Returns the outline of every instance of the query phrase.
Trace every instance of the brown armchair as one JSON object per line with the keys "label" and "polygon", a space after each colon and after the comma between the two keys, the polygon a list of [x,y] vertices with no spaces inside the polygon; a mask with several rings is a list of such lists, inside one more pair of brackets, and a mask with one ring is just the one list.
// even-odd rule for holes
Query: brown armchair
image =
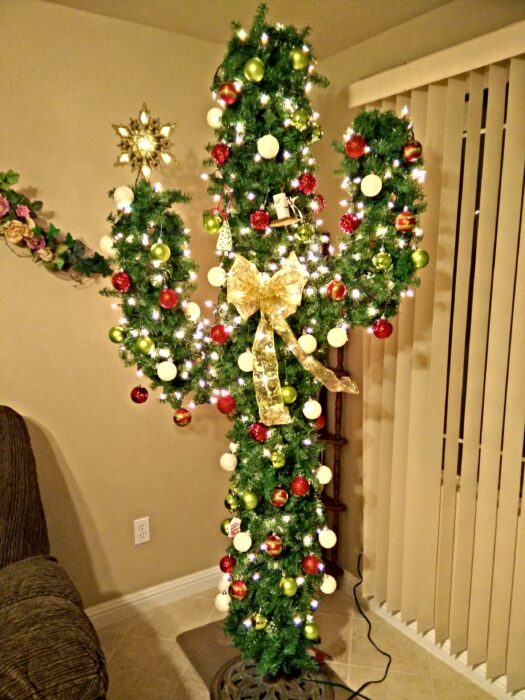
{"label": "brown armchair", "polygon": [[102,700],[106,695],[108,681],[104,656],[94,628],[84,612],[78,591],[54,557],[49,556],[49,545],[46,524],[38,486],[35,463],[27,429],[22,417],[9,407],[0,406],[0,699],[6,700]]}

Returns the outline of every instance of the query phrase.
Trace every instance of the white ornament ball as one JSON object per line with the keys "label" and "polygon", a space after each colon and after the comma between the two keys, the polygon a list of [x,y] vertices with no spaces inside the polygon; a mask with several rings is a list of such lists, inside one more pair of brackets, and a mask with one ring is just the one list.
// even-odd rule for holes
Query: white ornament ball
{"label": "white ornament ball", "polygon": [[321,591],[326,594],[330,594],[334,593],[337,588],[337,582],[335,578],[331,575],[325,574],[322,581],[320,588]]}
{"label": "white ornament ball", "polygon": [[156,365],[156,369],[158,377],[163,381],[170,381],[174,379],[177,375],[177,368],[173,362],[169,361],[164,361]]}
{"label": "white ornament ball", "polygon": [[226,280],[226,273],[224,269],[219,266],[210,268],[208,272],[207,277],[209,284],[215,287],[221,287]]}
{"label": "white ornament ball", "polygon": [[107,256],[111,257],[116,256],[117,252],[113,245],[113,238],[109,235],[105,235],[100,238],[99,244],[101,251]]}
{"label": "white ornament ball", "polygon": [[206,117],[208,125],[215,130],[221,126],[222,110],[217,107],[212,107],[207,113],[207,117]]}
{"label": "white ornament ball", "polygon": [[236,455],[229,453],[224,453],[220,458],[220,465],[223,470],[230,472],[235,470],[238,461]]}
{"label": "white ornament ball", "polygon": [[201,314],[201,310],[198,304],[194,302],[189,302],[185,307],[184,311],[187,317],[191,320],[195,322],[199,319]]}
{"label": "white ornament ball", "polygon": [[330,346],[338,348],[344,346],[347,341],[347,333],[344,329],[339,327],[335,327],[330,330],[327,335],[327,340]]}
{"label": "white ornament ball", "polygon": [[240,552],[245,552],[249,550],[252,544],[252,538],[248,532],[240,532],[235,535],[232,542],[235,549]]}
{"label": "white ornament ball", "polygon": [[249,350],[240,354],[238,358],[238,365],[241,370],[245,372],[249,372],[253,371],[253,355]]}
{"label": "white ornament ball", "polygon": [[220,593],[223,593],[228,591],[231,580],[229,576],[222,576],[219,581],[217,587]]}
{"label": "white ornament ball", "polygon": [[330,468],[326,465],[322,465],[317,468],[316,472],[316,476],[320,484],[327,485],[332,479],[332,472]]}
{"label": "white ornament ball", "polygon": [[228,612],[230,605],[231,599],[227,592],[220,592],[215,598],[214,604],[216,609],[221,612]]}
{"label": "white ornament ball", "polygon": [[268,134],[258,139],[257,144],[257,148],[258,152],[263,158],[268,159],[272,159],[278,154],[280,146],[278,141],[272,134]]}
{"label": "white ornament ball", "polygon": [[301,348],[305,353],[310,354],[314,352],[317,347],[317,343],[316,339],[313,335],[309,334],[303,334],[298,338],[298,343]]}
{"label": "white ornament ball", "polygon": [[118,186],[114,191],[113,198],[116,203],[118,208],[124,208],[130,206],[134,199],[134,194],[132,190],[127,186]]}
{"label": "white ornament ball", "polygon": [[362,193],[366,196],[371,197],[375,196],[381,191],[382,187],[382,181],[380,177],[374,174],[370,174],[365,176],[362,180],[360,185]]}
{"label": "white ornament ball", "polygon": [[336,545],[337,539],[335,532],[329,529],[325,529],[320,532],[318,537],[320,545],[325,549],[329,549]]}
{"label": "white ornament ball", "polygon": [[229,445],[229,449],[232,454],[235,454],[237,451],[239,446],[238,443],[230,442]]}
{"label": "white ornament ball", "polygon": [[322,411],[322,406],[318,401],[314,400],[308,400],[303,407],[303,413],[307,419],[311,420],[315,420],[321,415]]}

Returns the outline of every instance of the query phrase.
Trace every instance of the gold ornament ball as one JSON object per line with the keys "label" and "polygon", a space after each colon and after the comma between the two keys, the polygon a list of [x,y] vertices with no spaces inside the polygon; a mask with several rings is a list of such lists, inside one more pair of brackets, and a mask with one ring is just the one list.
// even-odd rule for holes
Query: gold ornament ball
{"label": "gold ornament ball", "polygon": [[311,641],[316,641],[319,637],[319,629],[317,624],[313,622],[310,622],[305,624],[303,632],[305,638]]}
{"label": "gold ornament ball", "polygon": [[211,214],[205,214],[203,217],[203,226],[206,232],[212,234],[216,234],[220,229],[222,225],[222,220],[220,216]]}
{"label": "gold ornament ball", "polygon": [[311,136],[311,141],[312,143],[317,141],[321,139],[323,135],[323,132],[320,126],[316,124],[312,127]]}
{"label": "gold ornament ball", "polygon": [[120,326],[113,326],[109,331],[108,335],[111,342],[116,343],[120,343],[124,341],[125,335],[124,329]]}
{"label": "gold ornament ball", "polygon": [[283,467],[285,464],[285,458],[284,454],[278,451],[275,451],[270,454],[270,459],[272,463],[272,466],[277,469]]}
{"label": "gold ornament ball", "polygon": [[254,493],[250,491],[245,491],[242,495],[241,499],[244,507],[248,510],[252,510],[257,507],[259,501],[258,496]]}
{"label": "gold ornament ball", "polygon": [[155,348],[155,344],[153,340],[148,336],[139,336],[135,343],[135,348],[144,354],[149,354]]}
{"label": "gold ornament ball", "polygon": [[296,47],[290,51],[290,56],[291,56],[293,68],[296,70],[300,70],[306,67],[309,62],[309,58],[308,54],[304,49],[300,47]]}
{"label": "gold ornament ball", "polygon": [[428,252],[422,249],[416,249],[411,255],[412,260],[416,268],[419,269],[424,268],[429,262],[430,258]]}
{"label": "gold ornament ball", "polygon": [[390,255],[383,251],[374,256],[372,261],[376,269],[381,270],[386,270],[390,268],[392,264],[392,259]]}
{"label": "gold ornament ball", "polygon": [[229,527],[231,522],[231,518],[226,518],[221,522],[221,526],[220,527],[221,531],[224,535],[228,536],[229,532]]}
{"label": "gold ornament ball", "polygon": [[150,252],[150,256],[155,260],[162,262],[167,262],[171,255],[171,251],[168,245],[164,243],[156,243],[151,247]]}
{"label": "gold ornament ball", "polygon": [[264,75],[264,71],[265,67],[263,61],[257,57],[253,57],[246,62],[244,66],[244,74],[246,79],[252,82],[260,82]]}
{"label": "gold ornament ball", "polygon": [[295,578],[289,577],[283,577],[280,581],[279,586],[281,591],[285,596],[290,597],[294,596],[296,594],[298,586]]}
{"label": "gold ornament ball", "polygon": [[296,236],[302,241],[308,241],[314,233],[314,228],[311,224],[306,223],[299,225],[296,231]]}
{"label": "gold ornament ball", "polygon": [[291,117],[291,121],[292,125],[300,131],[304,131],[307,127],[309,122],[310,117],[310,113],[305,109],[298,109],[293,113]]}
{"label": "gold ornament ball", "polygon": [[225,507],[230,510],[236,510],[238,506],[238,501],[236,497],[233,493],[229,492],[226,497],[224,503]]}
{"label": "gold ornament ball", "polygon": [[297,398],[297,390],[293,386],[289,385],[282,386],[281,393],[282,399],[285,404],[290,404],[294,403]]}
{"label": "gold ornament ball", "polygon": [[261,614],[257,612],[254,616],[253,620],[254,622],[254,626],[256,630],[263,630],[267,625],[268,620]]}

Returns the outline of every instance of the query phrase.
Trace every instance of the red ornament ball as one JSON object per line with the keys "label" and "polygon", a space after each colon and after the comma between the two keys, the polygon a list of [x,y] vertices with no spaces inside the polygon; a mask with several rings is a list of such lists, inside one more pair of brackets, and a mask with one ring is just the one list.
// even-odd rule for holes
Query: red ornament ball
{"label": "red ornament ball", "polygon": [[268,555],[274,557],[278,556],[282,553],[283,547],[282,541],[280,537],[276,535],[272,534],[267,537],[265,541],[266,547],[266,551]]}
{"label": "red ornament ball", "polygon": [[229,590],[231,597],[236,599],[241,600],[245,598],[248,592],[247,586],[245,582],[241,580],[235,580],[230,583]]}
{"label": "red ornament ball", "polygon": [[161,307],[166,310],[170,310],[176,307],[178,303],[179,299],[177,292],[174,289],[167,288],[160,291],[158,297],[158,302]]}
{"label": "red ornament ball", "polygon": [[354,232],[359,228],[361,221],[355,214],[351,213],[346,213],[340,218],[339,225],[342,231],[346,233],[350,234]]}
{"label": "red ornament ball", "polygon": [[192,414],[188,409],[184,408],[175,409],[173,419],[177,426],[184,427],[191,423],[192,418]]}
{"label": "red ornament ball", "polygon": [[234,104],[238,98],[238,93],[234,82],[224,82],[219,86],[218,91],[218,96],[225,104],[230,105]]}
{"label": "red ornament ball", "polygon": [[220,568],[223,573],[231,573],[236,565],[236,558],[230,555],[224,555],[220,560],[219,564]]}
{"label": "red ornament ball", "polygon": [[417,221],[415,214],[409,211],[405,211],[400,213],[396,216],[395,222],[395,226],[396,230],[402,233],[408,233],[412,231],[416,225]]}
{"label": "red ornament ball", "polygon": [[267,426],[262,423],[257,422],[250,424],[248,431],[249,436],[256,441],[262,443],[267,439],[268,434],[268,430]]}
{"label": "red ornament ball", "polygon": [[345,151],[348,156],[352,158],[358,158],[364,155],[367,144],[363,136],[357,135],[353,135],[349,140],[345,142]]}
{"label": "red ornament ball", "polygon": [[347,291],[347,287],[342,281],[338,280],[332,280],[327,286],[327,294],[329,298],[335,301],[341,301],[346,295]]}
{"label": "red ornament ball", "polygon": [[250,216],[250,226],[255,230],[265,230],[269,226],[270,222],[270,216],[268,212],[262,209],[258,209],[253,212]]}
{"label": "red ornament ball", "polygon": [[319,194],[317,194],[314,199],[316,206],[314,210],[318,213],[320,213],[325,209],[326,205],[326,201],[323,195]]}
{"label": "red ornament ball", "polygon": [[224,414],[230,414],[235,410],[236,406],[236,401],[233,396],[228,394],[220,397],[217,402],[217,407],[220,412]]}
{"label": "red ornament ball", "polygon": [[290,489],[295,496],[304,496],[308,493],[310,485],[306,477],[302,476],[296,476],[292,481],[290,485]]}
{"label": "red ornament ball", "polygon": [[217,165],[221,165],[225,163],[231,155],[231,151],[228,145],[224,143],[218,143],[213,146],[210,153],[211,157]]}
{"label": "red ornament ball", "polygon": [[403,156],[406,161],[410,163],[417,161],[421,157],[423,149],[421,143],[415,140],[412,140],[405,145],[403,149]]}
{"label": "red ornament ball", "polygon": [[392,334],[393,330],[393,325],[386,319],[382,318],[375,321],[372,327],[373,333],[377,338],[384,339],[388,338]]}
{"label": "red ornament ball", "polygon": [[321,430],[325,428],[326,424],[326,419],[324,415],[321,415],[316,419],[315,424],[317,430]]}
{"label": "red ornament ball", "polygon": [[131,399],[134,403],[141,404],[147,401],[149,395],[148,391],[145,387],[137,386],[132,389],[130,393]]}
{"label": "red ornament ball", "polygon": [[218,324],[211,327],[210,332],[210,336],[214,343],[221,345],[227,342],[230,336],[230,334],[224,325]]}
{"label": "red ornament ball", "polygon": [[283,507],[288,502],[289,496],[288,492],[283,488],[278,487],[273,490],[271,500],[271,504],[277,507]]}
{"label": "red ornament ball", "polygon": [[126,293],[130,290],[132,282],[130,275],[126,272],[122,271],[121,272],[115,273],[112,277],[112,284],[114,288],[118,291]]}
{"label": "red ornament ball", "polygon": [[319,571],[319,566],[321,562],[317,556],[313,555],[307,555],[302,559],[301,564],[303,571],[307,574],[317,574]]}
{"label": "red ornament ball", "polygon": [[307,195],[311,195],[315,192],[317,185],[317,181],[314,175],[308,172],[303,172],[299,178],[299,185],[298,190]]}

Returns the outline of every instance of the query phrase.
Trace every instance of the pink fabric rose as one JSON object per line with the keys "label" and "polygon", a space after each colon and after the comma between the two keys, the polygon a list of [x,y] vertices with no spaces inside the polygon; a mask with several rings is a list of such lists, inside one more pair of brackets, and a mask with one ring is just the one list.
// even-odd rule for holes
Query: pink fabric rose
{"label": "pink fabric rose", "polygon": [[9,202],[6,198],[1,195],[0,196],[0,218],[3,217],[9,212],[10,208]]}
{"label": "pink fabric rose", "polygon": [[32,251],[36,251],[45,247],[46,245],[46,240],[41,236],[29,235],[31,236],[25,236],[25,241],[27,245]]}
{"label": "pink fabric rose", "polygon": [[29,208],[25,205],[17,205],[16,208],[16,213],[17,217],[23,218],[27,220],[28,219],[30,218],[30,212]]}

